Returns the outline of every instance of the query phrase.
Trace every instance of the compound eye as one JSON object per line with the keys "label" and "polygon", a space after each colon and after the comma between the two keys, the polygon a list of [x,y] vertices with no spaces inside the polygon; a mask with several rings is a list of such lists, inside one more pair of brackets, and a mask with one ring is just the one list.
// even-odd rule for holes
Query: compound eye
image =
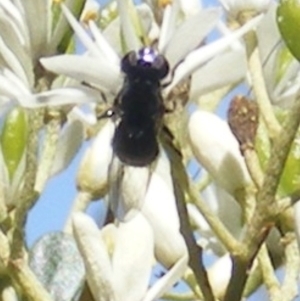
{"label": "compound eye", "polygon": [[150,68],[153,70],[158,71],[156,72],[158,79],[161,79],[167,75],[169,71],[169,66],[167,61],[164,57],[164,56],[158,54],[153,48],[147,47],[140,50],[139,49],[137,60],[138,65]]}
{"label": "compound eye", "polygon": [[139,50],[138,52],[132,51],[126,54],[123,58],[121,62],[121,69],[126,75],[133,74],[141,76],[141,75],[150,77],[155,78],[159,80],[163,78],[168,74],[169,70],[169,66],[167,61],[163,56],[158,54],[154,49],[146,47]]}
{"label": "compound eye", "polygon": [[132,68],[133,67],[137,65],[137,55],[135,51],[130,51],[130,52],[126,54],[123,58],[121,62],[121,70],[126,74],[128,74]]}
{"label": "compound eye", "polygon": [[164,56],[160,55],[158,55],[155,59],[152,65],[152,67],[156,69],[158,72],[159,79],[162,79],[168,74],[169,70],[169,65],[167,61]]}

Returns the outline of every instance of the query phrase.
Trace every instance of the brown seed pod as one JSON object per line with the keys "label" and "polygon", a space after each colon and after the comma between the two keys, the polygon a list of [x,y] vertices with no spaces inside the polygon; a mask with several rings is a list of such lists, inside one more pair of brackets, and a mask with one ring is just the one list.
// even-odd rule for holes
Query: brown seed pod
{"label": "brown seed pod", "polygon": [[253,149],[254,141],[258,125],[258,108],[256,102],[248,100],[245,96],[237,96],[233,98],[228,111],[228,123],[232,132],[238,140],[242,154],[249,148]]}

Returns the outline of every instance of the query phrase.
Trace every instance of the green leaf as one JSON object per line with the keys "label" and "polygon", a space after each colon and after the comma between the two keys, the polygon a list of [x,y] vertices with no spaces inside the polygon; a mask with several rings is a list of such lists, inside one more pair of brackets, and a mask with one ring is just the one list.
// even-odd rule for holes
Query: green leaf
{"label": "green leaf", "polygon": [[[282,198],[291,195],[296,192],[300,190],[300,130],[299,130],[293,143],[287,159],[285,165],[280,181],[277,192],[278,196]],[[256,150],[263,170],[265,171],[268,160],[269,160],[271,148],[271,143],[268,137],[267,131],[264,125],[260,122],[257,133],[255,145]],[[287,110],[277,109],[276,112],[276,117],[282,124],[287,116]]]}
{"label": "green leaf", "polygon": [[278,191],[279,196],[281,197],[285,197],[291,195],[300,189],[300,133],[298,132],[291,149],[289,154],[281,177],[279,186]]}
{"label": "green leaf", "polygon": [[276,62],[275,73],[276,83],[277,85],[285,74],[292,61],[294,60],[294,57],[286,46],[285,45],[279,50]]}
{"label": "green leaf", "polygon": [[29,265],[38,278],[51,295],[55,301],[66,301],[75,300],[82,290],[85,277],[85,273],[84,264],[73,237],[62,232],[48,233],[44,236],[34,245],[29,254]]}
{"label": "green leaf", "polygon": [[277,11],[277,22],[281,35],[287,46],[296,59],[300,61],[300,41],[299,37],[300,19],[300,0],[281,0],[278,6]]}
{"label": "green leaf", "polygon": [[[287,158],[284,169],[281,176],[280,181],[277,192],[280,197],[285,197],[290,195],[296,192],[300,187],[300,131],[298,130],[296,137],[291,147],[291,149]],[[286,120],[288,114],[288,110],[282,109],[277,108],[276,112],[276,116],[281,124]]]}
{"label": "green leaf", "polygon": [[28,135],[28,126],[26,113],[21,107],[15,108],[7,114],[3,127],[1,135],[1,146],[4,160],[8,170],[9,175],[9,179],[12,180],[14,174],[17,169],[26,147]]}

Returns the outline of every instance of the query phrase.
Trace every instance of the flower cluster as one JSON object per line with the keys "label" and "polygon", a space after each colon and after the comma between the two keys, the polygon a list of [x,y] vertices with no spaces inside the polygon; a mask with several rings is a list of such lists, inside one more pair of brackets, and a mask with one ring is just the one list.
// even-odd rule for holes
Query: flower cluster
{"label": "flower cluster", "polygon": [[[89,288],[93,299],[98,301],[152,301],[160,298],[206,300],[220,299],[239,300],[242,293],[249,294],[257,288],[243,290],[248,276],[260,271],[268,289],[271,281],[279,291],[280,286],[274,279],[273,269],[286,262],[287,275],[281,291],[288,291],[295,282],[296,264],[289,255],[297,252],[290,208],[299,195],[299,153],[296,118],[299,84],[299,65],[283,42],[275,18],[278,3],[269,1],[220,1],[220,7],[206,8],[197,0],[145,1],[137,5],[131,0],[115,0],[103,7],[97,1],[73,0],[60,1],[40,0],[15,1],[1,0],[0,7],[0,110],[3,121],[0,140],[0,243],[3,248],[0,252],[1,273],[12,278],[8,292],[16,296],[15,284],[29,300],[51,300],[63,292],[61,300],[74,300]],[[113,142],[116,129],[124,116],[115,107],[121,96],[120,92],[129,81],[120,60],[130,51],[137,51],[145,46],[153,48],[168,61],[169,73],[159,84],[158,94],[162,99],[164,110],[156,139],[159,143],[159,154],[149,166],[134,166],[125,163],[116,155]],[[85,141],[89,142],[80,164],[76,179],[77,193],[63,233],[46,236],[33,250],[26,250],[23,227],[30,209],[44,192],[49,179],[67,168]],[[252,100],[242,97],[229,108],[228,122],[220,118],[214,111],[220,103],[224,111],[224,96],[250,92]],[[91,202],[101,200],[107,216],[100,226],[85,212]],[[62,248],[52,247],[58,242],[69,247],[77,261],[86,268],[73,275],[68,263],[72,260]],[[206,255],[212,252],[219,259],[206,271],[199,252]],[[188,285],[189,293],[172,292],[175,285],[181,279]],[[57,272],[72,278],[72,286],[57,282]],[[160,278],[152,280],[158,265],[162,265],[166,270]],[[280,235],[288,239],[285,246],[278,246]],[[194,168],[202,171],[195,178],[189,175]],[[281,133],[286,129],[290,131],[286,138]],[[50,264],[52,254],[57,264]],[[251,113],[249,103],[256,108]],[[251,126],[251,139],[247,133]],[[269,291],[272,300],[274,289]]]}

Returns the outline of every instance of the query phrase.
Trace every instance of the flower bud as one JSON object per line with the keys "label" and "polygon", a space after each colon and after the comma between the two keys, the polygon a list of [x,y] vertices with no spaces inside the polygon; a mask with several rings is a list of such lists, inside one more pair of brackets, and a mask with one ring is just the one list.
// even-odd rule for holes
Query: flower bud
{"label": "flower bud", "polygon": [[233,267],[232,260],[228,253],[227,253],[216,261],[208,270],[208,275],[209,281],[212,285],[213,291],[215,296],[219,299],[223,299],[231,276],[232,270],[232,265]]}
{"label": "flower bud", "polygon": [[240,152],[238,142],[230,130],[228,124],[217,116],[215,114],[203,111],[195,111],[190,118],[188,128],[190,141],[193,153],[198,161],[210,174],[221,187],[231,194],[233,194],[238,190],[244,188],[250,181],[250,177],[243,158]]}
{"label": "flower bud", "polygon": [[[113,282],[113,272],[111,266],[111,262],[106,247],[105,243],[101,238],[100,232],[93,220],[84,213],[76,213],[72,216],[73,222],[73,231],[76,242],[85,264],[87,280],[92,293],[96,297],[100,290],[102,295],[107,300],[114,297]],[[95,298],[95,300],[100,300],[99,298]]]}
{"label": "flower bud", "polygon": [[[153,233],[151,228],[144,216],[140,213],[126,223],[119,223],[118,226],[109,225],[100,231],[93,220],[84,213],[77,213],[73,215],[73,227],[76,241],[84,261],[87,273],[87,279],[92,292],[96,300],[112,300],[135,301],[140,301],[147,291],[151,275],[153,260],[153,252],[154,248],[153,241]],[[108,239],[112,241],[107,245]],[[113,246],[112,250],[109,249]]]}
{"label": "flower bud", "polygon": [[112,264],[114,271],[114,281],[116,294],[119,298],[116,300],[129,301],[137,301],[142,300],[148,288],[152,270],[152,266],[154,261],[154,245],[153,232],[148,222],[142,214],[140,212],[129,221],[118,225],[114,253],[113,252]]}
{"label": "flower bud", "polygon": [[114,126],[113,122],[109,120],[104,126],[98,134],[92,144],[87,150],[80,165],[77,177],[77,185],[79,190],[87,192],[91,194],[94,199],[98,199],[102,197],[107,193],[108,187],[108,176],[109,166],[113,156],[113,152],[111,144],[111,140],[113,136],[114,130]]}
{"label": "flower bud", "polygon": [[181,259],[187,258],[187,249],[183,238],[179,230],[179,218],[177,210],[175,197],[173,189],[172,180],[170,172],[170,164],[163,151],[158,160],[156,168],[152,174],[145,200],[142,208],[142,212],[151,225],[154,232],[156,259],[167,268],[172,266]]}

